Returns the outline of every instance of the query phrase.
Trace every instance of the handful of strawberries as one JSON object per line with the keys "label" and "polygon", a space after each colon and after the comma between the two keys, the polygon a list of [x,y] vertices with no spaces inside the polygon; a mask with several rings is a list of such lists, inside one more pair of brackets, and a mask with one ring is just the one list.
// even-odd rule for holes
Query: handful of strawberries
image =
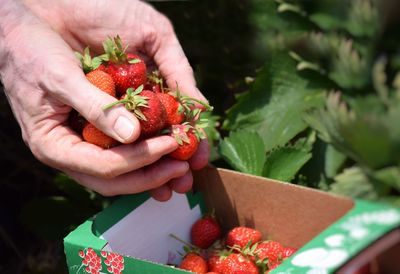
{"label": "handful of strawberries", "polygon": [[[139,119],[141,129],[140,140],[161,134],[168,134],[176,139],[179,145],[177,149],[170,153],[171,157],[181,160],[188,160],[196,152],[200,139],[205,138],[202,129],[207,126],[207,121],[200,118],[201,111],[213,109],[209,105],[196,99],[182,95],[177,86],[175,91],[168,88],[158,71],[148,73],[145,62],[137,55],[126,52],[119,36],[113,38],[108,38],[103,44],[104,54],[92,58],[87,47],[82,55],[77,52],[77,56],[81,61],[87,80],[104,92],[118,99],[117,101],[104,107],[104,112],[116,105],[123,105]],[[83,118],[79,113],[72,111],[69,118],[69,126],[80,134],[85,141],[106,149],[119,145],[118,141],[108,136]]]}
{"label": "handful of strawberries", "polygon": [[284,247],[278,242],[270,240],[264,241],[261,232],[255,229],[243,226],[235,227],[232,229],[223,237],[221,228],[213,215],[208,215],[198,220],[191,226],[191,243],[185,247],[186,252],[181,263],[178,267],[195,273],[222,274],[246,273],[247,274],[266,274],[279,265],[284,260],[297,251],[297,249],[290,247]]}

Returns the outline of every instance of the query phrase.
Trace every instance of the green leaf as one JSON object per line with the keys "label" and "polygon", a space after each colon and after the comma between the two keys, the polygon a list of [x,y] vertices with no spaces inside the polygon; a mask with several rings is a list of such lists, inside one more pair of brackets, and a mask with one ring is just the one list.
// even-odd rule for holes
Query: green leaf
{"label": "green leaf", "polygon": [[373,177],[378,180],[378,181],[387,185],[388,186],[392,187],[398,191],[400,192],[400,167],[389,167],[373,172]]}
{"label": "green leaf", "polygon": [[239,100],[227,113],[227,118],[224,122],[223,127],[228,130],[245,129],[258,132],[265,144],[266,152],[275,147],[284,145],[295,136],[307,127],[306,123],[302,120],[301,115],[304,111],[317,106],[321,106],[324,101],[324,95],[323,91],[326,83],[321,82],[316,76],[316,72],[312,81],[300,75],[296,68],[296,62],[286,54],[278,54],[278,52],[258,74],[256,80],[252,83],[250,91],[241,96]]}
{"label": "green leaf", "polygon": [[280,147],[271,151],[266,160],[263,171],[263,176],[268,178],[275,179],[287,182],[290,182],[295,176],[301,168],[306,163],[310,160],[312,155],[311,153],[312,145],[315,140],[315,135],[316,134],[312,133],[309,138],[300,139],[295,145],[291,146]]}
{"label": "green leaf", "polygon": [[330,14],[322,13],[315,13],[309,16],[310,20],[320,27],[321,29],[326,30],[331,30],[340,29],[344,27],[345,23],[342,19],[337,16],[334,16]]}
{"label": "green leaf", "polygon": [[259,135],[255,132],[244,130],[238,130],[230,133],[229,137],[224,138],[219,146],[219,150],[222,157],[235,169],[242,172],[261,176],[266,157],[265,152],[265,148],[262,140]]}
{"label": "green leaf", "polygon": [[304,119],[315,129],[319,132],[321,139],[331,144],[338,150],[362,165],[371,169],[376,169],[393,164],[398,164],[400,160],[400,156],[398,152],[400,148],[400,126],[398,122],[400,119],[400,108],[395,108],[387,114],[375,113],[357,113],[348,109],[346,105],[340,101],[340,94],[336,93],[329,96],[327,100],[326,107],[304,115]]}
{"label": "green leaf", "polygon": [[325,173],[328,178],[332,178],[337,175],[337,173],[339,170],[343,165],[347,158],[346,156],[335,149],[332,145],[328,145],[326,150],[325,159]]}
{"label": "green leaf", "polygon": [[282,147],[274,150],[269,154],[265,165],[263,171],[263,176],[269,178],[289,182],[293,179],[302,166],[311,158],[311,153],[304,150],[298,149],[291,147]]}
{"label": "green leaf", "polygon": [[330,192],[336,194],[353,198],[361,198],[371,200],[376,200],[379,196],[373,185],[359,167],[353,167],[345,170],[340,174],[335,177],[335,182],[331,184],[331,188]]}

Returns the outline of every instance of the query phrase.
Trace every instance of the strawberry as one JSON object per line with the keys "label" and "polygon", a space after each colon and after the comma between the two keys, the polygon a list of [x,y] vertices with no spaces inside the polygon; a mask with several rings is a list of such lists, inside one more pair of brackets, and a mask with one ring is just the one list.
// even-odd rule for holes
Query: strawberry
{"label": "strawberry", "polygon": [[279,243],[275,241],[267,241],[265,242],[258,243],[254,244],[256,245],[254,253],[256,258],[259,263],[264,262],[267,258],[268,260],[268,265],[272,265],[280,262],[283,246]]}
{"label": "strawberry", "polygon": [[[117,141],[105,134],[94,126],[93,124],[87,123],[83,128],[82,132],[82,136],[85,141],[96,145],[106,149],[114,146],[118,144],[118,141]],[[95,86],[104,92],[112,96],[115,96],[115,86],[112,77],[106,73],[100,70],[96,69],[86,74],[86,78]]]}
{"label": "strawberry", "polygon": [[190,271],[196,273],[203,274],[207,272],[208,270],[207,263],[205,259],[201,256],[193,252],[191,252],[186,254],[179,266],[179,268]]}
{"label": "strawberry", "polygon": [[178,98],[169,93],[157,93],[157,95],[161,102],[163,104],[166,111],[166,125],[170,126],[175,125],[181,124],[184,120],[185,118],[184,109],[180,102],[179,102]]}
{"label": "strawberry", "polygon": [[84,127],[82,133],[83,138],[86,142],[97,145],[98,146],[107,149],[114,146],[118,144],[118,143],[119,142],[105,134],[94,126],[93,124],[89,123],[87,123]]}
{"label": "strawberry", "polygon": [[208,264],[208,269],[211,271],[219,273],[222,271],[222,263],[226,256],[220,254],[220,252],[213,252],[209,257],[207,262]]}
{"label": "strawberry", "polygon": [[288,247],[284,247],[282,250],[281,258],[284,259],[288,258],[289,257],[297,251],[297,249],[295,248]]}
{"label": "strawberry", "polygon": [[201,248],[206,249],[212,245],[215,241],[221,237],[222,233],[221,228],[213,215],[208,215],[198,220],[192,225],[191,230],[191,240],[194,245]]}
{"label": "strawberry", "polygon": [[110,75],[105,72],[98,69],[96,69],[86,74],[86,76],[87,80],[98,88],[110,95],[114,97],[116,96],[115,85],[113,79]]}
{"label": "strawberry", "polygon": [[221,270],[220,274],[240,274],[238,273],[247,274],[258,274],[259,272],[257,266],[250,260],[245,256],[243,254],[237,253],[233,253],[228,256],[222,261]]}
{"label": "strawberry", "polygon": [[147,90],[143,90],[143,84],[135,90],[129,87],[126,91],[126,94],[122,96],[120,100],[105,106],[105,110],[118,104],[124,104],[126,108],[130,111],[134,113],[139,120],[141,127],[141,137],[147,137],[152,136],[164,128],[166,116],[164,107],[160,101],[155,93]]}
{"label": "strawberry", "polygon": [[234,247],[236,245],[240,247],[240,248],[244,248],[249,242],[254,243],[258,242],[261,240],[262,236],[261,232],[257,230],[250,228],[242,226],[238,227],[236,227],[231,230],[227,233],[226,240],[226,245],[230,247]]}
{"label": "strawberry", "polygon": [[147,70],[145,62],[137,55],[130,53],[125,53],[126,48],[123,48],[121,38],[118,36],[113,39],[109,37],[103,44],[103,45],[106,54],[102,56],[105,62],[98,68],[103,70],[112,76],[115,82],[117,95],[122,96],[128,88],[133,88],[135,89],[146,83],[147,77]]}
{"label": "strawberry", "polygon": [[186,124],[180,125],[174,125],[171,127],[171,131],[170,135],[175,138],[179,145],[179,147],[168,155],[172,156],[170,157],[180,160],[187,160],[191,158],[198,148],[200,138],[196,132],[194,128]]}

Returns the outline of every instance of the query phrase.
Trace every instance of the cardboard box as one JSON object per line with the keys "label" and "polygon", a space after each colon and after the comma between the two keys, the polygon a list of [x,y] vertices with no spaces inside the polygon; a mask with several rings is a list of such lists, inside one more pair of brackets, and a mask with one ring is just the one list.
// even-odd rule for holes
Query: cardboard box
{"label": "cardboard box", "polygon": [[70,273],[118,273],[149,274],[188,273],[165,264],[175,264],[179,262],[180,256],[177,251],[182,251],[182,244],[171,237],[172,233],[185,240],[190,240],[190,225],[208,209],[214,209],[225,231],[237,225],[244,225],[257,228],[263,233],[264,237],[276,240],[287,246],[302,248],[271,273],[315,273],[352,273],[366,263],[373,261],[375,267],[379,267],[380,273],[400,273],[400,210],[391,207],[359,200],[354,201],[315,190],[277,181],[212,167],[208,167],[194,174],[194,192],[186,194],[174,194],[170,201],[163,203],[154,200],[144,193],[120,198],[111,206],[85,222],[67,236],[64,240],[66,257]]}

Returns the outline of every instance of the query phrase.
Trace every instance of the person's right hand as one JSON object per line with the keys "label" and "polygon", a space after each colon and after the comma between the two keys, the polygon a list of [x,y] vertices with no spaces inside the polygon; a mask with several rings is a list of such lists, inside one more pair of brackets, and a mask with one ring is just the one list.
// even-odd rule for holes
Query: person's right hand
{"label": "person's right hand", "polygon": [[[165,184],[171,181],[178,185],[183,181],[192,180],[188,162],[174,160],[163,156],[176,149],[178,145],[172,137],[162,136],[134,143],[140,133],[140,126],[136,118],[123,107],[117,107],[105,112],[101,109],[116,99],[99,90],[88,82],[71,48],[60,35],[16,1],[7,1],[0,9],[0,75],[13,112],[21,128],[23,139],[37,158],[48,165],[64,171],[83,185],[105,196],[140,192],[153,189],[153,196],[161,201],[170,198],[170,192],[164,192]],[[108,135],[125,144],[111,149],[105,150],[85,142],[67,126],[67,119],[72,106],[89,121]],[[154,189],[161,189],[158,194]]]}

